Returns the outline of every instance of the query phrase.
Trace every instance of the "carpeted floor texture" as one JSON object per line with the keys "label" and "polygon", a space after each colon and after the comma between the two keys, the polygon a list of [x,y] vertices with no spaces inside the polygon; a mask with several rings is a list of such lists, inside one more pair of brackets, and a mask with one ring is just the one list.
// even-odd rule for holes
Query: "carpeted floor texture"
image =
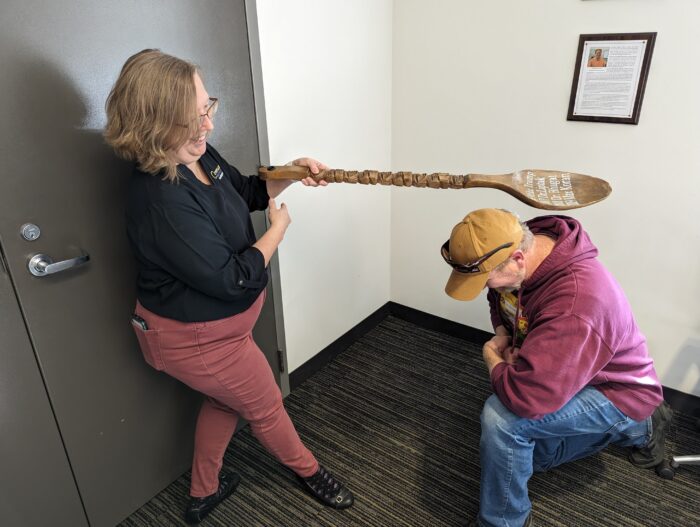
{"label": "carpeted floor texture", "polygon": [[[345,511],[330,510],[315,502],[297,484],[293,474],[267,454],[246,428],[233,438],[223,465],[242,474],[242,481],[236,492],[199,525],[206,526],[261,526],[278,527],[355,526],[426,527],[457,526],[478,511],[480,410],[491,389],[481,357],[481,345],[424,329],[391,315],[298,388],[284,402],[303,440],[321,462],[352,489],[356,498],[355,506]],[[641,470],[628,463],[622,450],[612,447],[594,456],[534,476],[529,483],[535,526],[568,527],[619,526],[700,527],[700,466],[681,467],[672,481],[660,479],[652,470]],[[189,474],[185,474],[120,525],[127,527],[184,525],[181,514],[188,495]],[[694,417],[676,412],[667,447],[669,455],[700,454],[700,434],[694,430]]]}

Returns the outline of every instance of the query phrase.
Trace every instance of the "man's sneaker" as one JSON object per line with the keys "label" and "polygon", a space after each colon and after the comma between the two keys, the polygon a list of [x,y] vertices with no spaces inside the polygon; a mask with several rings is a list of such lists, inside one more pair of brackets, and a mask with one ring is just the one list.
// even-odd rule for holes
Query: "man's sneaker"
{"label": "man's sneaker", "polygon": [[669,429],[673,415],[672,409],[665,401],[657,407],[652,415],[652,433],[651,438],[646,446],[639,448],[630,448],[628,458],[631,463],[642,468],[651,468],[657,466],[664,460],[665,452],[665,436]]}
{"label": "man's sneaker", "polygon": [[319,470],[312,476],[305,478],[298,476],[304,488],[313,496],[325,505],[339,509],[344,509],[350,507],[354,502],[354,498],[352,492],[323,467],[319,465]]}
{"label": "man's sneaker", "polygon": [[190,502],[185,512],[185,519],[187,523],[192,524],[200,523],[216,506],[233,493],[240,481],[240,475],[234,472],[224,472],[222,471],[219,478],[219,487],[215,493],[203,498],[198,498],[192,497]]}

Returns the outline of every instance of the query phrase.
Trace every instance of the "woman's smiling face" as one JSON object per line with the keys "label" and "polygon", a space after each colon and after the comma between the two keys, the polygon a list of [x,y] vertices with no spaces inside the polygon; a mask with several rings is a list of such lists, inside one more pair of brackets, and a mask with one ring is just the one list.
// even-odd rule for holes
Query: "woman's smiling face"
{"label": "woman's smiling face", "polygon": [[210,102],[209,96],[199,75],[195,73],[194,78],[198,113],[201,121],[197,136],[192,138],[187,141],[174,152],[174,160],[179,164],[190,165],[197,162],[206,150],[206,139],[214,128],[212,120],[206,115]]}

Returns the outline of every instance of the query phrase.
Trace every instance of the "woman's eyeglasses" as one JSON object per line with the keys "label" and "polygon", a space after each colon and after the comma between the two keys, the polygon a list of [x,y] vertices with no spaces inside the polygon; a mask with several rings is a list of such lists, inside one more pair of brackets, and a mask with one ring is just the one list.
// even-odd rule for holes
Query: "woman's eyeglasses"
{"label": "woman's eyeglasses", "polygon": [[219,104],[218,98],[209,97],[210,102],[205,113],[200,115],[198,118],[199,120],[199,124],[201,127],[204,123],[204,119],[207,117],[212,121],[218,109],[218,102]]}
{"label": "woman's eyeglasses", "polygon": [[503,244],[488,252],[478,259],[470,263],[463,264],[455,262],[450,258],[449,249],[449,239],[441,246],[441,253],[444,260],[457,272],[467,274],[473,274],[481,272],[479,266],[492,256],[501,250],[512,246],[514,242],[508,242]]}
{"label": "woman's eyeglasses", "polygon": [[[197,123],[200,128],[204,123],[205,118],[213,119],[218,109],[219,102],[218,98],[209,97],[209,104],[204,114],[199,115]],[[187,125],[181,124],[176,125],[187,129]]]}

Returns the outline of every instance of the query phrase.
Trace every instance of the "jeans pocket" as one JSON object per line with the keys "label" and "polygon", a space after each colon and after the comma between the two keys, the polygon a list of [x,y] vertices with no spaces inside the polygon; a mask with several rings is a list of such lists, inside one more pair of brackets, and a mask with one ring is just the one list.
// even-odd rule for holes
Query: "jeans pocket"
{"label": "jeans pocket", "polygon": [[166,369],[161,355],[159,330],[153,329],[149,329],[145,330],[132,323],[139,345],[145,360],[150,366],[159,371]]}

